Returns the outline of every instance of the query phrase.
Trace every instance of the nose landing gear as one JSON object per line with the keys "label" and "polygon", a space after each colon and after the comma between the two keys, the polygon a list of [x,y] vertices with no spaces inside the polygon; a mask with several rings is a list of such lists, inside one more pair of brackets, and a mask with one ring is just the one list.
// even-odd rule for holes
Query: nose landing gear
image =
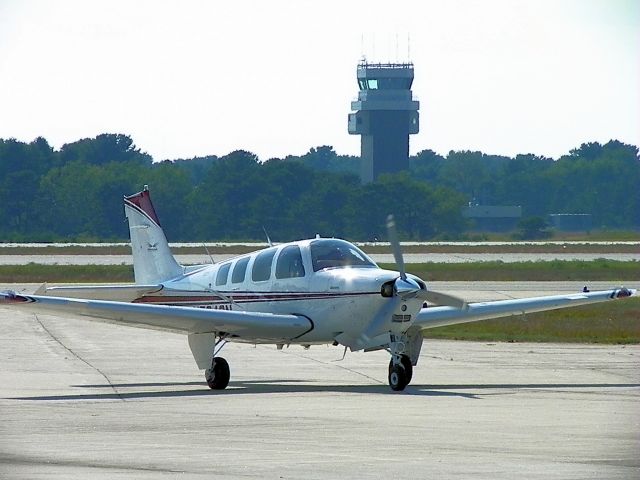
{"label": "nose landing gear", "polygon": [[413,371],[413,367],[409,358],[406,354],[401,355],[395,355],[400,358],[394,362],[394,358],[391,359],[389,365],[389,373],[388,378],[390,387],[395,391],[402,391],[411,382]]}
{"label": "nose landing gear", "polygon": [[391,355],[391,359],[389,365],[389,370],[388,379],[391,389],[395,391],[402,391],[411,382],[413,371],[413,366],[410,358],[405,352],[405,347],[407,338],[403,334],[400,338],[392,336],[392,341],[390,342],[388,350]]}

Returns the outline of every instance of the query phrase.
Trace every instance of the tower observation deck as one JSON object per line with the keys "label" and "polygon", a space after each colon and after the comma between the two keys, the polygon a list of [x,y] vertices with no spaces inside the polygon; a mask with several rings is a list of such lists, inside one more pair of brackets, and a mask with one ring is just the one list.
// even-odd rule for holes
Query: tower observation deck
{"label": "tower observation deck", "polygon": [[366,183],[375,180],[380,174],[397,172],[409,169],[409,135],[419,132],[419,102],[413,99],[411,88],[414,77],[413,63],[368,63],[362,60],[357,67],[357,78],[359,87],[358,100],[351,103],[351,109],[356,113],[350,113],[348,119],[348,134],[361,135],[361,179]]}

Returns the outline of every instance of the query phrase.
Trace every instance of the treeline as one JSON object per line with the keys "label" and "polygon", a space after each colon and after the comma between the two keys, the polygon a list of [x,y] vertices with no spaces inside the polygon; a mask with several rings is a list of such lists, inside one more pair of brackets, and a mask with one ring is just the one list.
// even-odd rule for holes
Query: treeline
{"label": "treeline", "polygon": [[514,158],[484,154],[480,152],[450,152],[445,159],[431,151],[424,151],[411,159],[414,176],[420,179],[452,188],[482,205],[519,205],[523,207],[523,217],[544,216],[553,213],[584,213],[593,215],[593,225],[597,228],[637,228],[640,224],[640,160],[637,147],[613,140],[603,145],[596,142],[583,144],[557,160],[530,154],[518,155]]}
{"label": "treeline", "polygon": [[134,145],[130,137],[118,134],[105,134],[67,144],[56,152],[43,137],[26,144],[13,139],[0,140],[0,241],[125,240],[129,236],[122,209],[122,196],[138,191],[147,183],[170,241],[264,240],[264,227],[274,241],[288,241],[318,234],[368,241],[384,237],[386,215],[393,211],[405,239],[461,238],[470,227],[461,214],[461,207],[469,203],[522,205],[525,216],[543,216],[549,213],[592,213],[595,227],[636,228],[640,225],[640,164],[637,147],[613,141],[606,144],[588,143],[557,160],[524,154],[514,158],[486,155],[480,152],[451,152],[444,157],[427,150],[410,159],[411,171],[382,177],[375,183],[360,185],[358,157],[337,155],[331,146],[312,148],[306,155],[261,161],[252,153],[240,150],[222,157],[212,156],[157,162]]}

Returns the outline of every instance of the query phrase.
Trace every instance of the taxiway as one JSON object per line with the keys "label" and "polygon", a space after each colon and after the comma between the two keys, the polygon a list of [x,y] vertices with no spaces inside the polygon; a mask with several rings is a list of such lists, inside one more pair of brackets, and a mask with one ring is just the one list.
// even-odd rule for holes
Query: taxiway
{"label": "taxiway", "polygon": [[[623,479],[640,477],[640,346],[614,346],[426,341],[411,385],[402,393],[391,392],[386,382],[387,353],[348,353],[343,362],[341,347],[290,348],[279,351],[269,346],[227,345],[222,353],[231,364],[232,380],[226,392],[209,391],[190,354],[185,336],[52,317],[0,311],[0,477],[4,479],[201,478],[321,479],[330,478],[501,478]],[[528,295],[537,285],[492,284],[475,284],[475,298]],[[460,293],[466,290],[455,282]]]}

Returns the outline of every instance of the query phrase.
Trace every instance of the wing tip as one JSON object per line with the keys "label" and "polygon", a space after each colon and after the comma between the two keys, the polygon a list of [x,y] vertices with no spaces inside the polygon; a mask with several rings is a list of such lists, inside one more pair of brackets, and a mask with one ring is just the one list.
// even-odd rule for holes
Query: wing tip
{"label": "wing tip", "polygon": [[11,290],[7,290],[5,291],[0,291],[0,305],[4,305],[22,303],[27,303],[33,300],[23,295],[18,295],[15,291]]}
{"label": "wing tip", "polygon": [[621,287],[621,288],[614,290],[614,293],[613,298],[619,299],[622,298],[627,298],[635,295],[637,290],[633,289],[629,289],[625,287]]}

